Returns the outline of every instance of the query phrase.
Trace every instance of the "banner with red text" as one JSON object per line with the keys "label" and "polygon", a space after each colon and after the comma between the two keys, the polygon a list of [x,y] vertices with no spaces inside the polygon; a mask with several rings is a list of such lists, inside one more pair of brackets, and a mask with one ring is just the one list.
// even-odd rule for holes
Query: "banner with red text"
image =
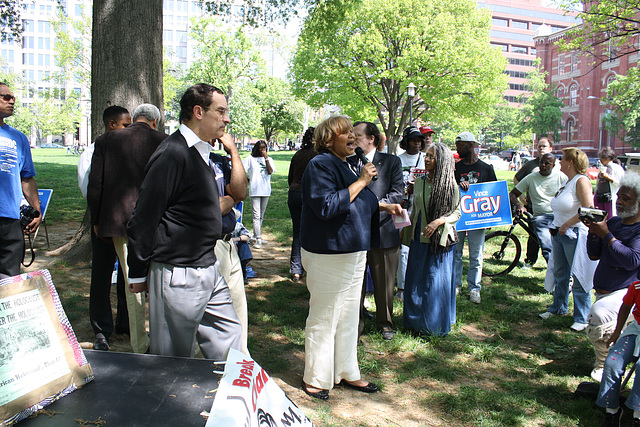
{"label": "banner with red text", "polygon": [[461,198],[460,202],[461,212],[461,218],[456,224],[456,231],[462,231],[486,228],[502,225],[511,225],[512,221],[511,206],[510,206],[508,189],[506,181],[499,181],[495,182],[491,182],[471,184],[468,191],[461,191]]}
{"label": "banner with red text", "polygon": [[245,426],[271,426],[275,427],[284,426],[314,426],[311,422],[297,406],[288,398],[284,392],[266,372],[252,359],[241,352],[231,349],[228,355],[224,373],[218,388],[206,427]]}

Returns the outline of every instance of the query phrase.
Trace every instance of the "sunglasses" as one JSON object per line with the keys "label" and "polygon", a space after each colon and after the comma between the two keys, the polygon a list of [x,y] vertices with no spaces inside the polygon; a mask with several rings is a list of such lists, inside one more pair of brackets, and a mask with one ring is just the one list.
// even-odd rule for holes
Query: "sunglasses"
{"label": "sunglasses", "polygon": [[9,101],[15,100],[15,96],[14,96],[10,94],[0,94],[0,99],[1,97],[4,101],[11,102]]}

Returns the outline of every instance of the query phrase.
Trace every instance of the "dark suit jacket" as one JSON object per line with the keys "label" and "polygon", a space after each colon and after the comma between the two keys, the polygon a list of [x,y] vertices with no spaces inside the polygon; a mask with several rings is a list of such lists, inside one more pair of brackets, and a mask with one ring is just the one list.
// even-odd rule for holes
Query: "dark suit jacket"
{"label": "dark suit jacket", "polygon": [[154,130],[144,122],[136,122],[124,129],[111,131],[102,135],[96,139],[94,153],[92,158],[87,195],[87,199],[91,214],[92,225],[98,225],[98,237],[123,237],[127,235],[126,227],[136,203],[147,163],[149,159],[158,146],[168,135]]}
{"label": "dark suit jacket", "polygon": [[[404,190],[403,181],[401,160],[396,156],[376,151],[372,162],[378,171],[378,179],[369,183],[368,188],[377,196],[379,203],[401,203]],[[392,217],[389,213],[380,211],[380,248],[391,248],[399,246],[401,242],[399,230],[395,228]]]}

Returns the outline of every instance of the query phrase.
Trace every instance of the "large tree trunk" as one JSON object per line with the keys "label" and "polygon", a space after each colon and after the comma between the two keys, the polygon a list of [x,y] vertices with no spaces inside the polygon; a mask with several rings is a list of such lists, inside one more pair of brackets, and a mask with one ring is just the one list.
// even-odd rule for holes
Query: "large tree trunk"
{"label": "large tree trunk", "polygon": [[[152,103],[163,111],[162,60],[162,38],[163,4],[162,0],[93,0],[91,103],[91,115],[92,141],[104,130],[102,115],[105,108],[114,105],[124,106],[132,113],[137,106],[143,103]],[[89,228],[90,224],[88,209],[81,226],[72,240],[58,249],[51,251],[51,255],[61,255],[66,262],[73,264],[90,260],[91,248]],[[163,130],[162,122],[158,129]]]}
{"label": "large tree trunk", "polygon": [[152,103],[163,111],[162,72],[162,38],[163,4],[162,0],[94,0],[93,6],[92,53],[91,103],[92,125],[92,138],[95,139],[104,127],[102,120],[102,113],[105,108],[112,105],[119,105],[129,109],[131,114],[140,103]]}

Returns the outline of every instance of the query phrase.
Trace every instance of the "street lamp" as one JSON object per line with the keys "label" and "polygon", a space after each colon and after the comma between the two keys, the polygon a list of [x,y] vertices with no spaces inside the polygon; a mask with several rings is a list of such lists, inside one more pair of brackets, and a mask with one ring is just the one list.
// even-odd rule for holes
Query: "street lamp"
{"label": "street lamp", "polygon": [[415,91],[416,87],[413,83],[410,83],[407,87],[407,94],[409,99],[410,105],[410,121],[409,126],[413,125],[412,124],[412,121],[413,99],[415,95]]}

